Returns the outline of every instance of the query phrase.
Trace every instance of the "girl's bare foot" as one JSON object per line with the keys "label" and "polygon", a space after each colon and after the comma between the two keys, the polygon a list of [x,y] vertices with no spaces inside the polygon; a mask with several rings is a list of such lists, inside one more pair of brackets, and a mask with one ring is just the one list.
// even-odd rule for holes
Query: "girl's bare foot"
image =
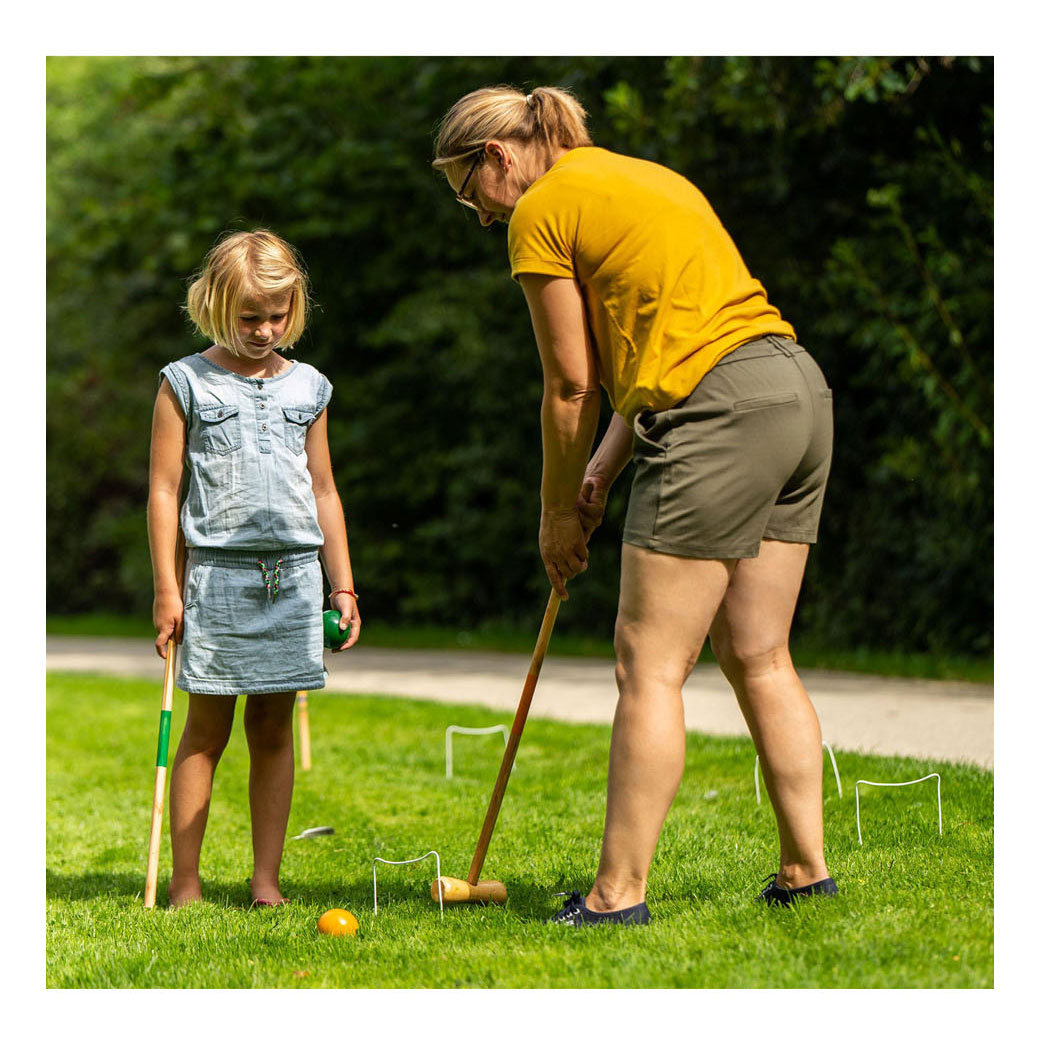
{"label": "girl's bare foot", "polygon": [[254,906],[276,906],[289,902],[281,893],[277,882],[266,882],[259,880],[252,880],[251,885],[252,898]]}
{"label": "girl's bare foot", "polygon": [[170,883],[168,890],[168,899],[170,908],[177,908],[192,903],[203,901],[200,883],[196,880],[192,882]]}

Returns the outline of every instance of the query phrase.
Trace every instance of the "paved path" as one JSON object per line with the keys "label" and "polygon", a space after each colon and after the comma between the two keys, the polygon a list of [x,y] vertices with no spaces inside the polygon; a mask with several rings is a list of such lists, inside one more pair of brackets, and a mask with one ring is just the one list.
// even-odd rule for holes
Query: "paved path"
{"label": "paved path", "polygon": [[[993,767],[993,685],[895,679],[840,672],[800,670],[820,718],[824,739],[836,749],[974,763],[989,768]],[[358,647],[341,655],[325,654],[329,675],[326,691],[341,693],[376,693],[455,703],[478,704],[510,712],[516,709],[530,659],[525,655],[461,651],[417,651]],[[611,660],[553,657],[550,647],[532,704],[531,716],[583,722],[611,722],[616,698]],[[47,670],[89,671],[154,678],[160,684],[162,665],[149,641],[74,637],[47,637]],[[714,664],[700,664],[683,689],[687,728],[714,735],[748,735],[729,685]]]}

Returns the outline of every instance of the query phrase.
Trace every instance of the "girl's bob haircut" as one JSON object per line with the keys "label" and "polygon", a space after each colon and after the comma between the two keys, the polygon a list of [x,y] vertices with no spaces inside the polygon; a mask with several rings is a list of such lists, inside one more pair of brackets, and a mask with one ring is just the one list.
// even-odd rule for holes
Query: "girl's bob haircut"
{"label": "girl's bob haircut", "polygon": [[232,232],[223,237],[207,254],[200,272],[195,275],[189,286],[185,310],[198,331],[236,356],[240,355],[239,319],[249,304],[287,297],[288,317],[285,334],[275,345],[280,349],[291,349],[300,338],[306,326],[310,308],[308,280],[302,259],[291,245],[269,230],[261,228],[252,231]]}

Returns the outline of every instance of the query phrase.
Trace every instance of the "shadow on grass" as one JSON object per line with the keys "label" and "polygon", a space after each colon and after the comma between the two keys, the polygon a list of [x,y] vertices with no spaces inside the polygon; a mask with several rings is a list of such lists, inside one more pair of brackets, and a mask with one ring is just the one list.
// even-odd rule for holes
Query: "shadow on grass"
{"label": "shadow on grass", "polygon": [[[57,901],[86,902],[101,898],[124,898],[143,900],[145,878],[143,874],[93,871],[67,874],[48,869],[46,880],[46,898]],[[373,889],[370,881],[303,883],[294,881],[290,875],[283,878],[282,890],[295,904],[312,905],[322,910],[336,906],[370,908],[373,904]],[[551,916],[563,903],[554,893],[565,890],[563,884],[557,887],[507,882],[508,900],[506,908],[520,918],[540,922]],[[406,906],[438,908],[438,902],[429,894],[432,878],[413,882],[379,882],[378,905],[385,910]],[[252,902],[248,880],[233,882],[208,880],[203,876],[202,885],[205,902],[233,909],[247,909]],[[156,907],[165,910],[168,906],[166,896],[169,874],[159,874]],[[445,913],[465,912],[471,905],[444,903]]]}
{"label": "shadow on grass", "polygon": [[[107,897],[125,897],[143,900],[145,877],[143,873],[113,872],[109,873],[94,871],[64,874],[48,869],[46,877],[46,894],[48,899],[68,901],[87,901]],[[333,881],[316,884],[295,884],[289,876],[282,881],[282,889],[294,902],[329,907],[348,900],[347,905],[364,905],[372,899],[372,886],[356,881],[344,886]],[[249,908],[252,898],[248,878],[238,882],[217,881],[202,877],[202,887],[205,901],[233,908]],[[158,879],[156,907],[167,908],[166,892],[170,875],[161,873]]]}
{"label": "shadow on grass", "polygon": [[[558,911],[572,890],[586,895],[591,883],[590,878],[576,878],[568,883],[526,883],[507,879],[508,901],[503,905],[494,904],[444,903],[445,918],[486,910],[507,913],[520,924],[542,925]],[[86,902],[108,898],[143,903],[144,875],[135,873],[106,873],[96,871],[64,874],[48,869],[46,891],[47,899],[60,902]],[[370,878],[340,884],[334,880],[311,883],[294,881],[290,874],[282,879],[282,890],[297,908],[313,907],[315,915],[335,906],[366,913],[373,909],[373,891]],[[378,892],[378,911],[409,919],[419,918],[423,911],[438,913],[438,902],[430,893],[432,877],[408,881],[380,881]],[[663,916],[730,901],[731,893],[720,891],[719,885],[707,879],[678,887],[665,885],[657,892],[653,902],[659,909],[670,908]],[[248,880],[237,882],[207,880],[201,879],[205,905],[230,910],[248,910],[252,904]],[[161,874],[158,881],[156,909],[169,909],[166,894],[169,876]],[[762,885],[745,885],[744,898],[750,903]]]}

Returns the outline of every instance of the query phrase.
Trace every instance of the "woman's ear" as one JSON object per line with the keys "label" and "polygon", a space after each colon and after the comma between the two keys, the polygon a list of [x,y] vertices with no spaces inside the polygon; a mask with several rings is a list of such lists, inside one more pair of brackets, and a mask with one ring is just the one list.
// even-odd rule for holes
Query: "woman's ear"
{"label": "woman's ear", "polygon": [[487,153],[505,173],[508,171],[512,163],[512,159],[508,152],[500,142],[493,140],[487,143],[485,147]]}

